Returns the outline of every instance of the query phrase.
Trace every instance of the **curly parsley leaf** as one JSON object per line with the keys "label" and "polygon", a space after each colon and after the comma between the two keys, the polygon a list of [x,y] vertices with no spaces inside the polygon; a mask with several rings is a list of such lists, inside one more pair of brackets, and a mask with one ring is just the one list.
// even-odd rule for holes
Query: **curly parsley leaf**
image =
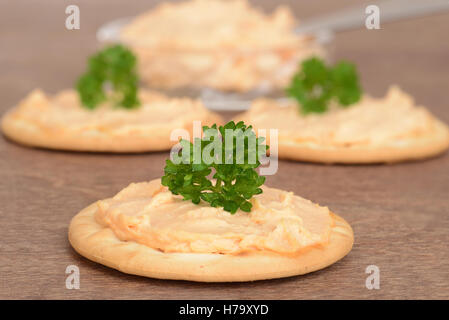
{"label": "curly parsley leaf", "polygon": [[264,137],[257,138],[251,126],[247,126],[241,121],[236,124],[232,121],[223,126],[203,127],[204,137],[195,139],[194,143],[184,140],[180,141],[181,149],[173,155],[173,160],[166,160],[166,165],[164,169],[165,174],[162,178],[162,185],[167,186],[173,194],[182,196],[185,200],[189,200],[196,204],[202,200],[209,203],[213,207],[221,207],[233,214],[239,209],[246,212],[250,212],[252,207],[250,200],[253,196],[262,193],[261,187],[265,181],[265,177],[259,175],[255,168],[260,167],[260,158],[269,148],[263,143]]}
{"label": "curly parsley leaf", "polygon": [[286,90],[287,95],[296,99],[300,104],[302,113],[322,113],[327,111],[329,103],[334,100],[342,107],[346,107],[359,101],[361,96],[362,91],[360,86],[356,68],[354,64],[348,62],[342,61],[333,66],[327,66],[321,58],[313,57],[305,60],[301,64],[301,69],[293,77],[290,85]]}
{"label": "curly parsley leaf", "polygon": [[136,58],[130,50],[121,45],[115,45],[106,48],[89,58],[88,63],[88,69],[79,79],[76,85],[83,106],[89,109],[94,109],[100,104],[108,100],[112,102],[115,106],[130,109],[134,108],[140,105],[137,95],[138,87],[138,78],[136,68]]}

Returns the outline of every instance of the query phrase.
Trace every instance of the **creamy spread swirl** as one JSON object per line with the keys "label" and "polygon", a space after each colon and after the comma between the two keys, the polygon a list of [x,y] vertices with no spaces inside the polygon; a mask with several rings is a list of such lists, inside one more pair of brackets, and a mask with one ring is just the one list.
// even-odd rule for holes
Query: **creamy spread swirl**
{"label": "creamy spread swirl", "polygon": [[133,45],[142,45],[159,49],[194,50],[213,50],[234,48],[245,49],[281,48],[297,46],[298,40],[303,38],[296,35],[293,31],[296,22],[289,8],[281,5],[271,14],[267,14],[253,7],[245,0],[191,0],[174,3],[164,2],[153,9],[138,16],[122,30],[121,35],[122,40]]}
{"label": "creamy spread swirl", "polygon": [[122,42],[132,47],[138,58],[140,76],[149,86],[166,88],[189,87],[200,88],[205,86],[223,90],[240,91],[279,88],[285,86],[297,68],[298,62],[312,55],[324,55],[324,50],[313,37],[295,34],[297,23],[288,7],[280,6],[270,15],[253,7],[245,0],[192,0],[173,3],[165,2],[133,19],[121,32],[120,37]]}
{"label": "creamy spread swirl", "polygon": [[239,211],[233,215],[220,208],[214,208],[205,203],[196,205],[189,201],[183,201],[181,197],[173,195],[164,187],[160,185],[160,180],[154,180],[148,183],[132,184],[112,198],[98,202],[97,222],[111,229],[121,241],[134,241],[164,252],[185,252],[235,254],[246,252],[267,250],[283,254],[291,254],[296,253],[307,247],[326,244],[328,240],[333,221],[328,208],[319,206],[292,193],[273,188],[263,187],[264,192],[252,198],[253,208],[250,213]]}
{"label": "creamy spread swirl", "polygon": [[415,105],[413,98],[393,85],[384,98],[375,98],[365,95],[360,102],[355,105],[346,108],[334,107],[329,111],[323,114],[314,114],[302,115],[296,102],[288,101],[284,103],[266,99],[256,100],[249,111],[240,116],[257,128],[264,129],[273,128],[279,130],[279,141],[289,141],[297,143],[314,143],[324,146],[376,145],[388,143],[394,140],[427,134],[434,129],[435,121],[430,112],[423,107]]}
{"label": "creamy spread swirl", "polygon": [[81,106],[78,95],[75,90],[65,90],[53,96],[47,95],[40,90],[34,90],[13,110],[12,117],[33,124],[41,129],[54,132],[70,130],[72,132],[77,132],[81,135],[88,135],[98,133],[116,135],[128,135],[132,134],[170,136],[172,128],[181,128],[192,125],[192,121],[205,119],[210,113],[199,100],[194,100],[186,98],[170,98],[152,91],[140,90],[139,97],[142,105],[135,109],[124,109],[105,103],[93,110],[89,110]]}

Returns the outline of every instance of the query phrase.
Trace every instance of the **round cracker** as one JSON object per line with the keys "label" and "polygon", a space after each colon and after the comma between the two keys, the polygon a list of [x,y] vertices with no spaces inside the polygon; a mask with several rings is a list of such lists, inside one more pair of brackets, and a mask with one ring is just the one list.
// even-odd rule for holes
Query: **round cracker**
{"label": "round cracker", "polygon": [[[42,128],[28,121],[26,121],[14,116],[14,109],[4,115],[1,122],[2,132],[10,139],[16,142],[27,146],[51,149],[73,151],[96,152],[127,153],[132,153],[169,150],[178,141],[170,141],[170,134],[171,130],[166,130],[154,135],[128,134],[113,135],[98,131],[83,135],[69,129],[59,130],[56,132],[50,128]],[[208,113],[204,119],[198,119],[203,125],[222,124],[223,120],[219,115],[212,113]],[[183,129],[189,130],[192,135],[192,123],[188,123]]]}
{"label": "round cracker", "polygon": [[334,224],[331,230],[329,241],[325,246],[315,246],[307,248],[295,255],[289,256],[268,252],[249,253],[234,255],[202,253],[165,253],[132,241],[121,241],[110,228],[105,227],[96,222],[95,215],[98,205],[94,203],[80,212],[72,219],[69,229],[69,240],[74,249],[83,256],[89,259],[125,273],[162,279],[185,280],[203,282],[234,282],[249,281],[278,278],[306,274],[326,267],[341,259],[351,250],[354,238],[352,229],[346,221],[337,215],[332,214]]}
{"label": "round cracker", "polygon": [[[297,142],[293,140],[278,139],[278,158],[284,159],[311,162],[324,163],[358,164],[381,163],[392,163],[410,160],[417,160],[436,156],[446,151],[449,147],[449,129],[446,124],[433,117],[434,126],[434,130],[419,136],[411,136],[400,139],[392,140],[385,144],[379,145],[368,144],[364,145],[336,146],[326,146],[311,142]],[[251,122],[244,113],[233,120],[236,122],[240,121]],[[254,130],[263,129],[256,124]],[[267,136],[267,144],[270,145],[269,136]]]}
{"label": "round cracker", "polygon": [[327,163],[345,163],[349,164],[378,163],[390,163],[427,158],[435,156],[444,152],[449,148],[449,129],[445,124],[435,118],[435,130],[426,135],[416,136],[393,140],[386,144],[380,145],[360,145],[337,147],[322,146],[315,143],[296,143],[292,141],[279,140],[279,149],[278,154],[280,158],[303,161]]}

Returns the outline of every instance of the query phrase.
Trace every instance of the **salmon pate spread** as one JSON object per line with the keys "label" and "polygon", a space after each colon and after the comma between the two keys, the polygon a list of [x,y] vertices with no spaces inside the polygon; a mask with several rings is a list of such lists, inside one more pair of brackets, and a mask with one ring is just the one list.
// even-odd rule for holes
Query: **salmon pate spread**
{"label": "salmon pate spread", "polygon": [[132,184],[110,199],[98,202],[98,210],[95,217],[98,223],[113,230],[118,238],[125,241],[134,241],[164,252],[239,254],[245,252],[268,250],[283,254],[294,254],[309,246],[326,245],[333,222],[328,208],[319,206],[292,193],[263,186],[263,193],[251,199],[253,208],[249,214],[240,210],[233,215],[220,208],[211,207],[204,203],[197,205],[189,201],[183,201],[182,197],[174,195],[165,187],[161,186],[159,180],[154,180],[149,183]]}
{"label": "salmon pate spread", "polygon": [[122,29],[120,37],[123,43],[132,47],[138,58],[141,77],[151,86],[156,87],[172,88],[189,86],[200,87],[205,86],[223,90],[246,91],[263,87],[282,87],[287,83],[295,70],[298,62],[312,55],[324,55],[322,47],[310,36],[299,35],[294,32],[297,23],[289,7],[279,6],[271,15],[252,7],[246,0],[190,0],[176,3],[162,3],[155,8],[137,17]]}
{"label": "salmon pate spread", "polygon": [[12,139],[26,144],[52,148],[86,151],[109,151],[124,152],[162,150],[168,150],[177,141],[169,141],[172,130],[179,128],[188,129],[192,127],[192,122],[196,120],[211,124],[220,121],[220,117],[207,110],[200,101],[188,98],[170,98],[156,92],[145,90],[140,90],[139,95],[141,106],[133,109],[126,109],[113,106],[108,102],[104,103],[93,110],[84,108],[80,103],[78,93],[74,90],[66,90],[54,95],[48,95],[40,90],[34,90],[2,119],[3,132]]}
{"label": "salmon pate spread", "polygon": [[445,150],[449,145],[449,131],[446,125],[437,119],[424,107],[416,105],[412,97],[404,92],[396,86],[391,86],[384,98],[374,98],[366,95],[357,103],[346,108],[333,106],[328,112],[303,115],[299,109],[297,102],[292,100],[279,101],[268,99],[259,99],[253,102],[251,109],[236,118],[253,124],[256,129],[277,129],[279,141],[279,156],[301,160],[308,160],[322,162],[371,162],[396,161],[433,155]]}

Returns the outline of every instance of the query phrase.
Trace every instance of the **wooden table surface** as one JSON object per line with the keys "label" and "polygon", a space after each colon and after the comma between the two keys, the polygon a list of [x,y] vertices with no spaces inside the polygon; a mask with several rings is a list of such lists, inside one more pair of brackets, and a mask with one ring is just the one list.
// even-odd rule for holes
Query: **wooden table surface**
{"label": "wooden table surface", "polygon": [[[394,298],[449,298],[449,154],[425,161],[390,165],[332,166],[280,161],[278,174],[267,179],[269,185],[290,190],[330,208],[344,217],[353,227],[355,234],[354,248],[348,256],[329,268],[304,276],[250,283],[210,284],[157,280],[124,274],[84,259],[72,250],[67,239],[67,227],[73,215],[92,202],[112,195],[132,182],[148,180],[161,176],[167,152],[136,155],[85,154],[28,149],[0,138],[0,298],[70,299],[74,298],[201,299],[251,299]],[[7,110],[33,88],[40,87],[52,93],[71,86],[84,67],[86,56],[96,50],[95,31],[99,25],[114,18],[131,15],[154,5],[154,1],[19,1],[2,1],[0,13],[0,112]],[[335,57],[353,60],[358,64],[365,90],[376,96],[383,95],[390,84],[396,83],[414,95],[417,102],[426,106],[444,121],[449,123],[449,43],[446,38],[449,28],[449,13],[409,21],[383,25],[381,30],[362,29],[337,35],[334,47]],[[289,1],[297,15],[302,18],[340,8],[360,1],[327,1]],[[65,30],[65,6],[77,3],[81,10],[81,30]],[[66,267],[73,264],[80,268],[81,289],[76,290],[65,289]],[[365,286],[367,265],[377,265],[380,269],[380,290],[368,290]],[[277,2],[264,0],[256,2],[270,10]]]}

